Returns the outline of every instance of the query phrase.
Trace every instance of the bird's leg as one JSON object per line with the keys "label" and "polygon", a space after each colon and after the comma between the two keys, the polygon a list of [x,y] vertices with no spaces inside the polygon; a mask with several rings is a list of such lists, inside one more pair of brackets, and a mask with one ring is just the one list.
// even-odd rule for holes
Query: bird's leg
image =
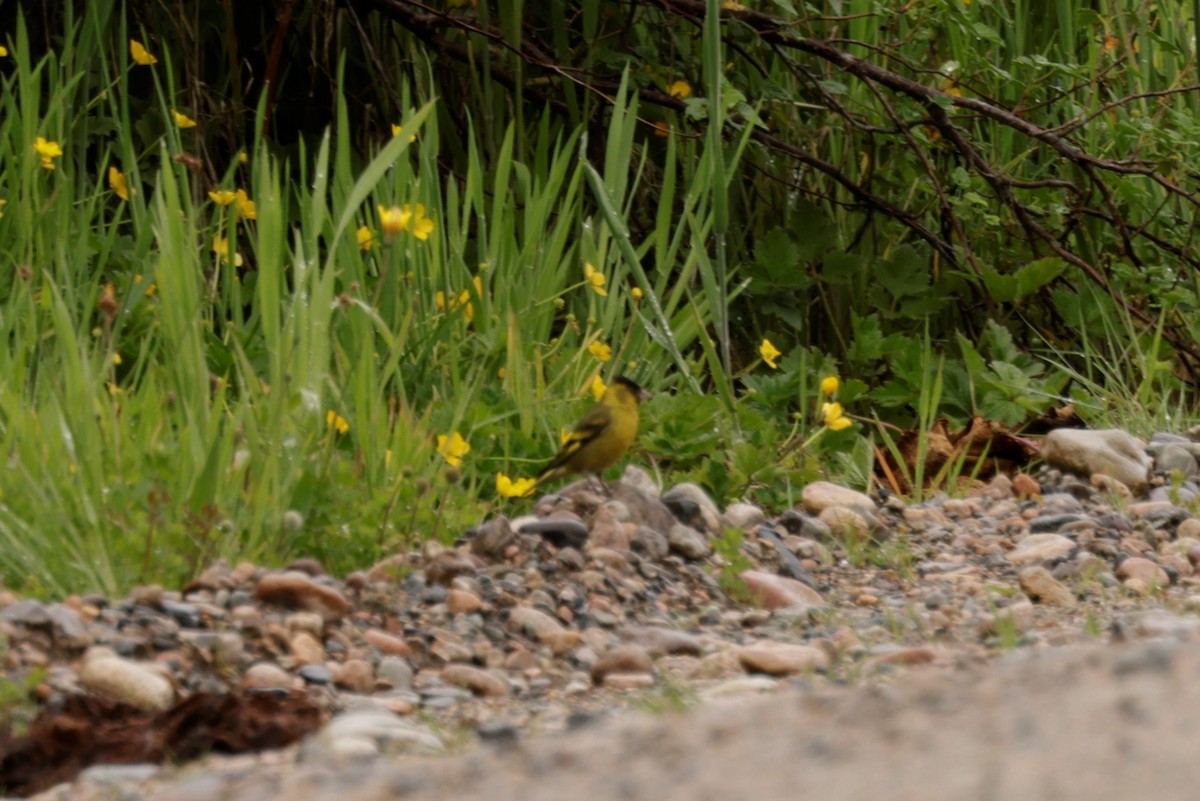
{"label": "bird's leg", "polygon": [[602,491],[606,497],[612,498],[611,491],[606,483],[605,483],[601,474],[594,474],[588,473],[588,480],[590,485],[593,481],[599,484],[600,491]]}

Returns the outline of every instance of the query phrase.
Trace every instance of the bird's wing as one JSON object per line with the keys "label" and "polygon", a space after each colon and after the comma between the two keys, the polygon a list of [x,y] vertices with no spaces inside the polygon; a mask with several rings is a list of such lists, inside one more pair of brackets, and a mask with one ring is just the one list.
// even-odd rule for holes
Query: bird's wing
{"label": "bird's wing", "polygon": [[567,437],[556,456],[541,472],[543,476],[563,465],[576,453],[598,437],[608,428],[612,420],[612,414],[611,409],[603,405],[597,405],[587,412]]}

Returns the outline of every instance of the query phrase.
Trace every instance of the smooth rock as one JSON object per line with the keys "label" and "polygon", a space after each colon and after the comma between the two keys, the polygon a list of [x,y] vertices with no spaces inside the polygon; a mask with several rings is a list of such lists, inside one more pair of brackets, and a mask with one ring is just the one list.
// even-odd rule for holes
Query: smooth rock
{"label": "smooth rock", "polygon": [[1006,557],[1009,563],[1016,565],[1022,565],[1056,559],[1064,557],[1071,553],[1077,546],[1074,540],[1059,534],[1049,533],[1030,534],[1018,542],[1015,548],[1007,553]]}
{"label": "smooth rock", "polygon": [[766,518],[764,511],[758,506],[742,502],[732,503],[725,511],[724,518],[728,526],[746,531],[750,531],[763,522]]}
{"label": "smooth rock", "polygon": [[240,684],[242,689],[251,690],[288,690],[291,686],[292,678],[288,673],[276,664],[267,662],[259,662],[250,666],[242,677]]}
{"label": "smooth rock", "polygon": [[765,640],[747,645],[736,647],[734,651],[740,664],[747,672],[762,673],[778,676],[821,670],[827,667],[829,658],[823,649],[811,646]]}
{"label": "smooth rock", "polygon": [[503,558],[505,551],[512,545],[516,543],[518,536],[505,516],[499,516],[477,527],[470,541],[470,548],[472,552],[488,560],[495,560]]}
{"label": "smooth rock", "polygon": [[549,635],[557,634],[565,630],[563,625],[551,615],[529,606],[520,605],[512,608],[509,613],[508,626],[511,630],[516,631],[532,639],[541,640]]}
{"label": "smooth rock", "polygon": [[326,658],[326,653],[323,644],[307,631],[301,631],[291,637],[289,641],[289,650],[298,665],[313,664],[323,664]]}
{"label": "smooth rock", "polygon": [[474,613],[483,609],[485,605],[482,599],[467,590],[451,588],[447,594],[446,600],[447,610],[453,615]]}
{"label": "smooth rock", "polygon": [[667,539],[671,549],[687,559],[698,560],[705,558],[710,550],[710,545],[704,534],[689,526],[681,523],[673,524],[667,534]]}
{"label": "smooth rock", "polygon": [[795,579],[755,570],[746,570],[739,575],[751,597],[758,605],[770,611],[799,605],[808,606],[824,606],[825,602],[820,593],[803,583]]}
{"label": "smooth rock", "polygon": [[1168,586],[1170,582],[1168,574],[1156,563],[1148,559],[1140,557],[1131,557],[1122,561],[1116,570],[1116,576],[1123,582],[1127,582],[1133,578],[1144,583],[1147,587],[1155,585],[1160,589]]}
{"label": "smooth rock", "polygon": [[1074,593],[1066,586],[1054,578],[1047,569],[1038,565],[1025,567],[1018,575],[1019,582],[1023,592],[1033,600],[1041,602],[1048,605],[1069,608],[1075,606],[1077,602]]}
{"label": "smooth rock", "polygon": [[375,674],[374,669],[370,663],[361,659],[349,659],[337,668],[334,678],[335,685],[353,692],[364,694],[372,692],[375,688]]}
{"label": "smooth rock", "polygon": [[661,496],[661,501],[682,522],[694,528],[700,528],[711,536],[719,536],[723,529],[719,509],[716,504],[698,484],[685,482],[674,486]]}
{"label": "smooth rock", "polygon": [[412,652],[412,647],[405,639],[376,628],[366,629],[363,635],[364,640],[378,649],[382,653],[395,656],[409,656]]}
{"label": "smooth rock", "polygon": [[440,675],[447,684],[455,685],[467,688],[477,695],[484,697],[495,698],[506,696],[511,692],[508,682],[496,674],[474,666],[461,664],[455,664],[443,668]]}
{"label": "smooth rock", "polygon": [[833,507],[852,507],[859,506],[872,512],[878,511],[874,501],[866,494],[825,481],[815,481],[805,486],[801,494],[801,504],[808,513],[818,515],[826,509]]}
{"label": "smooth rock", "polygon": [[151,711],[162,711],[174,704],[175,692],[173,684],[156,666],[124,659],[107,647],[92,647],[84,654],[79,678],[81,685],[102,695]]}
{"label": "smooth rock", "polygon": [[278,604],[289,608],[306,610],[319,614],[327,621],[335,621],[344,616],[350,609],[350,603],[336,588],[318,583],[305,573],[299,572],[288,572],[265,575],[261,578],[255,588],[256,597],[262,602]]}
{"label": "smooth rock", "polygon": [[601,655],[591,666],[590,673],[594,683],[601,684],[606,676],[611,673],[653,673],[652,661],[646,650],[639,645],[631,644],[623,644],[610,649]]}
{"label": "smooth rock", "polygon": [[1089,476],[1093,474],[1109,475],[1137,492],[1146,486],[1152,461],[1138,441],[1128,433],[1119,429],[1093,430],[1071,429],[1057,429],[1050,432],[1045,438],[1042,449],[1042,457],[1052,466]]}

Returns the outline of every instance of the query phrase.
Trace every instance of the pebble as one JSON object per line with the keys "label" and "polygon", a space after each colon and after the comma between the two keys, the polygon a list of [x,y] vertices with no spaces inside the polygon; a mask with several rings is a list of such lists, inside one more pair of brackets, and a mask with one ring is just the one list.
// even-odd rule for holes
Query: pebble
{"label": "pebble", "polygon": [[818,515],[827,508],[836,507],[848,508],[857,506],[875,512],[877,507],[873,500],[866,494],[826,481],[815,481],[806,485],[801,493],[801,502],[805,510],[811,514]]}
{"label": "pebble", "polygon": [[688,559],[697,560],[705,558],[711,550],[710,545],[704,534],[689,526],[681,523],[675,523],[668,531],[666,536],[671,551],[675,552]]}
{"label": "pebble", "polygon": [[93,646],[84,654],[79,679],[82,686],[97,693],[147,710],[161,711],[170,707],[175,701],[175,691],[172,683],[157,666],[125,659],[107,647]]}
{"label": "pebble", "polygon": [[1074,607],[1076,603],[1075,595],[1070,589],[1053,577],[1049,570],[1043,567],[1036,565],[1022,569],[1018,575],[1021,588],[1032,600],[1050,605],[1068,608]]}
{"label": "pebble", "polygon": [[488,698],[497,698],[505,696],[511,692],[508,682],[503,678],[489,671],[469,665],[456,664],[448,666],[441,671],[441,677],[446,683],[465,687],[477,695]]}
{"label": "pebble", "polygon": [[738,647],[734,649],[738,661],[747,672],[760,673],[777,676],[801,673],[825,669],[828,665],[829,659],[824,650],[813,646],[782,642],[768,641],[762,641]]}
{"label": "pebble", "polygon": [[1043,533],[1041,534],[1031,534],[1022,539],[1013,550],[1009,551],[1006,557],[1008,562],[1014,565],[1023,565],[1053,560],[1064,557],[1071,553],[1077,546],[1073,540],[1059,534]]}
{"label": "pebble", "polygon": [[336,588],[318,583],[305,573],[294,571],[267,575],[259,580],[255,590],[257,599],[263,602],[281,605],[289,608],[306,610],[319,614],[326,620],[338,620],[348,612],[350,607],[349,601]]}
{"label": "pebble", "polygon": [[1042,456],[1050,465],[1088,476],[1095,474],[1107,475],[1137,492],[1146,486],[1152,461],[1138,441],[1128,433],[1118,429],[1096,430],[1074,429],[1056,429],[1048,434],[1043,442]]}
{"label": "pebble", "polygon": [[739,575],[752,599],[768,611],[795,606],[824,606],[824,600],[820,593],[798,580],[755,570],[746,570]]}
{"label": "pebble", "polygon": [[613,673],[629,674],[634,673],[652,673],[653,669],[652,660],[646,650],[637,644],[624,644],[605,651],[592,665],[590,671],[592,681],[600,685],[608,674]]}
{"label": "pebble", "polygon": [[254,663],[243,675],[240,684],[243,689],[252,690],[285,690],[291,687],[292,679],[289,673],[274,663],[264,662]]}

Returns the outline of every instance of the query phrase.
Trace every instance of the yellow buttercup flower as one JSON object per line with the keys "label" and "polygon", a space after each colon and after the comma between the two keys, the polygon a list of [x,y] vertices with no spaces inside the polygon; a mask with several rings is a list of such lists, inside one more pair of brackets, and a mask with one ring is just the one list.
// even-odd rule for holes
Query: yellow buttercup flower
{"label": "yellow buttercup flower", "polygon": [[126,176],[115,166],[110,166],[108,172],[108,183],[113,192],[122,200],[128,201],[129,197],[129,193]]}
{"label": "yellow buttercup flower", "polygon": [[153,55],[138,41],[130,39],[130,49],[133,60],[139,65],[148,66],[157,63],[158,59]]}
{"label": "yellow buttercup flower", "polygon": [[256,220],[256,205],[254,201],[249,198],[245,190],[238,188],[235,193],[235,200],[238,213],[244,218],[250,220]]}
{"label": "yellow buttercup flower", "polygon": [[437,451],[445,460],[449,464],[454,467],[459,467],[463,464],[462,457],[471,451],[469,443],[457,432],[453,432],[449,435],[437,435]]}
{"label": "yellow buttercup flower", "polygon": [[599,401],[607,390],[607,386],[600,377],[599,374],[594,375],[590,384],[590,390],[595,400]]}
{"label": "yellow buttercup flower", "polygon": [[774,369],[779,369],[776,361],[782,354],[769,340],[764,338],[759,349],[759,354],[764,362]]}
{"label": "yellow buttercup flower", "polygon": [[176,124],[180,129],[186,129],[194,127],[197,125],[196,121],[181,112],[176,110],[172,110],[173,117]]}
{"label": "yellow buttercup flower", "polygon": [[634,286],[630,291],[630,295],[634,300],[638,300],[642,298],[644,294],[640,287]]}
{"label": "yellow buttercup flower", "polygon": [[675,80],[668,88],[668,92],[671,96],[681,100],[690,96],[692,92],[692,88],[689,83],[683,80]]}
{"label": "yellow buttercup flower", "polygon": [[235,200],[236,196],[235,192],[231,190],[208,191],[208,195],[212,201],[218,205],[223,206],[229,205]]}
{"label": "yellow buttercup flower", "polygon": [[843,409],[840,403],[833,402],[822,404],[822,414],[824,418],[825,426],[832,430],[837,431],[842,430],[852,425],[852,421],[844,416]]}
{"label": "yellow buttercup flower", "polygon": [[[212,247],[212,252],[218,255],[226,263],[230,263],[228,239],[219,235],[215,235],[213,240]],[[240,253],[235,253],[233,263],[237,266],[242,266],[243,260]]]}
{"label": "yellow buttercup flower", "polygon": [[820,384],[820,390],[821,394],[829,396],[836,394],[840,386],[839,378],[835,375],[831,375],[823,378]]}
{"label": "yellow buttercup flower", "polygon": [[518,497],[524,497],[530,494],[536,485],[536,480],[532,478],[520,478],[515,481],[501,472],[496,472],[496,488],[499,495],[509,498]]}
{"label": "yellow buttercup flower", "polygon": [[588,347],[589,353],[598,360],[602,362],[609,362],[612,358],[612,350],[610,346],[599,341],[594,341]]}
{"label": "yellow buttercup flower", "polygon": [[403,231],[408,231],[421,240],[427,240],[435,226],[432,219],[425,217],[425,205],[419,204],[406,204],[402,207],[393,206],[389,208],[381,205],[377,207],[380,216],[381,226],[385,233],[390,236]]}
{"label": "yellow buttercup flower", "polygon": [[366,251],[370,250],[374,243],[373,234],[370,228],[364,225],[358,228],[356,232],[356,240],[361,250]]}
{"label": "yellow buttercup flower", "polygon": [[7,48],[1,45],[0,46],[0,57],[6,57],[8,56],[8,52]]}
{"label": "yellow buttercup flower", "polygon": [[349,430],[349,426],[348,421],[334,410],[332,409],[327,411],[326,422],[328,427],[335,430],[339,434],[346,434]]}
{"label": "yellow buttercup flower", "polygon": [[605,288],[606,278],[603,272],[597,270],[589,263],[585,263],[584,268],[585,279],[588,285],[600,296],[607,296],[608,292]]}
{"label": "yellow buttercup flower", "polygon": [[52,159],[63,156],[63,151],[58,143],[39,136],[35,139],[34,149],[41,158],[41,165],[44,169],[53,170],[57,167]]}

